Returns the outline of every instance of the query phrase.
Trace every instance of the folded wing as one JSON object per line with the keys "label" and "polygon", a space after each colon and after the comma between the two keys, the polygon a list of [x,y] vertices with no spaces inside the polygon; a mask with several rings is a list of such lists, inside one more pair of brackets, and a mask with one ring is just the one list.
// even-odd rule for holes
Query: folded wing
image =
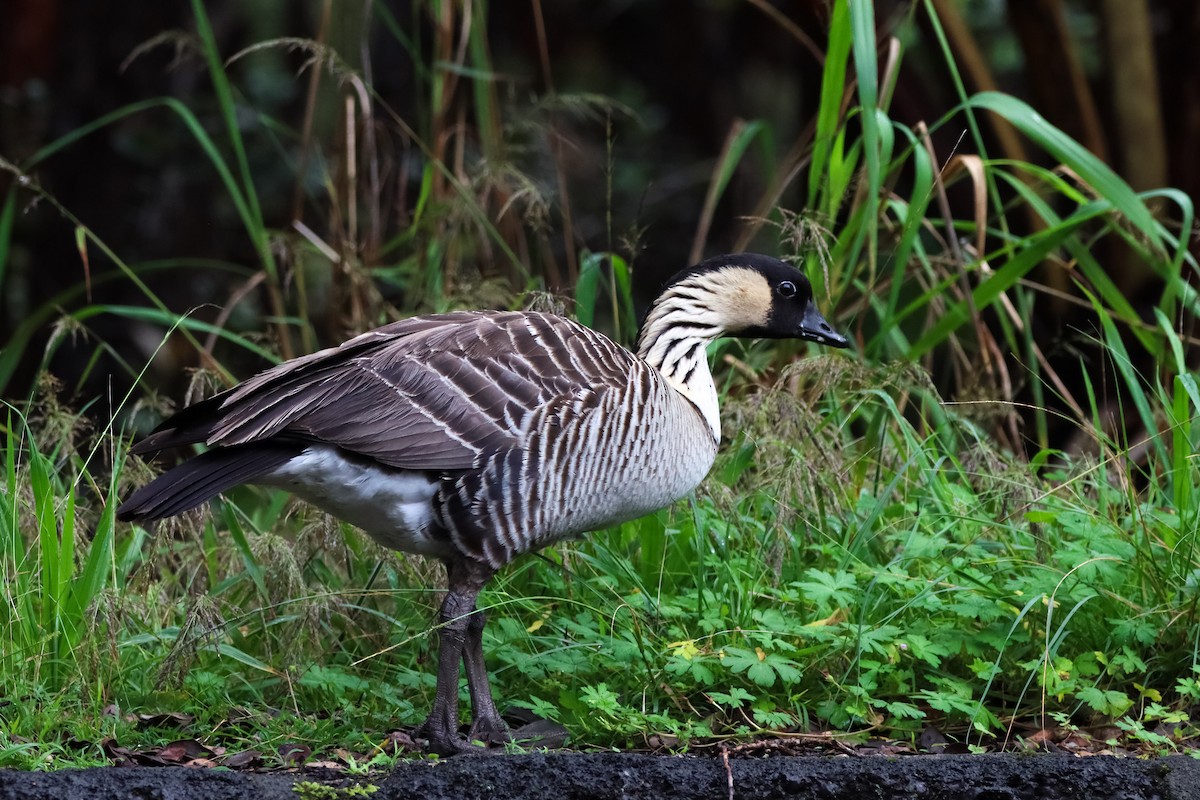
{"label": "folded wing", "polygon": [[292,439],[322,441],[400,469],[443,471],[474,468],[488,455],[517,446],[527,432],[523,427],[531,411],[557,397],[567,396],[601,381],[630,373],[632,356],[603,336],[560,317],[533,313],[457,312],[402,320],[356,337],[342,345],[281,364],[221,394],[181,411],[133,449],[142,454],[200,441],[216,448]]}

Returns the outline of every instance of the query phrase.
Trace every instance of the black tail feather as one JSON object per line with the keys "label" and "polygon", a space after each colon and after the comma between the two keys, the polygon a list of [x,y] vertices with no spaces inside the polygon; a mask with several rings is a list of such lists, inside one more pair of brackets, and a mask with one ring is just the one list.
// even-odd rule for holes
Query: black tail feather
{"label": "black tail feather", "polygon": [[137,490],[124,501],[117,510],[117,518],[123,521],[149,521],[172,516],[196,507],[226,490],[238,485],[250,482],[285,463],[304,449],[304,444],[296,442],[265,441],[211,450],[182,463]]}
{"label": "black tail feather", "polygon": [[130,453],[140,455],[150,455],[165,449],[195,443],[205,442],[221,418],[220,407],[224,401],[226,393],[222,393],[184,408],[164,421],[153,432],[130,449]]}

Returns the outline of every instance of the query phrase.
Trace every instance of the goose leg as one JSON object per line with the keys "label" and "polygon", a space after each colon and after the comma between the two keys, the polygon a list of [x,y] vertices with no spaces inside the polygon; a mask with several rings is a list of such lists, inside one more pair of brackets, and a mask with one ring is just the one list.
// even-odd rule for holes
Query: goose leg
{"label": "goose leg", "polygon": [[440,755],[449,755],[472,750],[472,746],[458,734],[458,685],[461,662],[465,657],[464,647],[479,592],[494,572],[490,568],[477,562],[461,559],[447,562],[448,590],[440,610],[439,649],[435,698],[430,715],[415,731],[415,737],[427,739],[429,750]]}
{"label": "goose leg", "polygon": [[477,610],[469,620],[463,652],[464,662],[472,704],[473,718],[468,738],[473,741],[479,740],[489,744],[500,744],[511,740],[509,729],[502,719],[494,702],[484,661],[482,634],[486,621],[486,614]]}

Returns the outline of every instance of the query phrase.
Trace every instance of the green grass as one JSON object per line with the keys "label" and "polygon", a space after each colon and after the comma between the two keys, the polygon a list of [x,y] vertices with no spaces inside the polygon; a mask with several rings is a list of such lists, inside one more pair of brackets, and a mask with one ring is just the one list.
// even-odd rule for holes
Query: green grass
{"label": "green grass", "polygon": [[[1183,722],[1200,696],[1198,387],[1188,368],[1195,264],[1175,231],[1191,231],[1194,209],[1177,191],[1136,195],[1116,174],[1014,97],[961,92],[958,107],[925,126],[889,116],[890,87],[879,83],[870,3],[835,2],[819,110],[811,135],[775,168],[746,241],[805,263],[823,307],[859,344],[850,356],[809,353],[796,345],[722,343],[714,348],[729,438],[707,483],[676,507],[512,565],[484,593],[487,651],[497,697],[566,724],[577,747],[704,747],[717,740],[818,731],[914,739],[928,724],[985,747],[1012,741],[1033,724],[1115,723],[1131,741],[1166,750],[1195,732],[1185,724],[1172,739],[1153,732],[1158,721]],[[267,753],[295,741],[327,756],[342,748],[383,765],[386,732],[420,721],[431,700],[439,568],[384,551],[359,534],[278,493],[247,489],[152,532],[113,522],[115,500],[149,475],[126,451],[131,432],[159,413],[118,401],[119,429],[84,430],[46,382],[37,396],[7,412],[0,514],[0,675],[0,766],[48,768],[105,762],[103,739],[138,749],[182,738]],[[505,301],[558,271],[572,278],[578,316],[628,341],[633,333],[630,258],[576,250],[564,265],[532,258],[570,209],[517,225],[488,188],[506,180],[528,210],[545,200],[521,178],[505,106],[479,80],[470,97],[490,161],[464,180],[436,148],[443,122],[431,111],[407,129],[422,165],[418,202],[402,229],[381,231],[373,254],[353,245],[368,222],[333,241],[346,269],[366,280],[404,288],[410,309]],[[193,3],[223,131],[210,131],[178,101],[155,100],[117,111],[8,169],[23,173],[84,135],[127,115],[169,107],[211,163],[258,255],[280,355],[317,340],[306,292],[333,291],[299,281],[293,291],[278,273],[243,140],[249,135],[304,138],[273,121],[249,132],[237,123],[240,101],[198,0]],[[140,280],[163,264],[130,265],[64,208],[83,244],[104,251],[116,268],[94,281],[130,280],[143,288],[147,307],[86,306],[71,313],[60,330],[88,335],[87,320],[101,313],[156,323],[184,338],[221,382],[235,353],[278,358],[253,332],[199,322],[167,309]],[[1073,396],[1056,377],[1029,322],[1052,305],[1042,283],[1058,269],[1095,313],[1093,382]],[[1090,251],[1104,237],[1120,237],[1162,281],[1149,319],[1122,296]],[[731,178],[755,145],[769,149],[775,136],[763,120],[734,129],[713,169],[697,247]],[[988,157],[978,131],[983,113],[1002,116],[1064,170]],[[434,110],[453,81],[492,71],[482,27],[456,63],[421,71]],[[976,144],[957,172],[926,145],[926,128],[963,129]],[[481,251],[512,268],[505,286],[480,288],[456,272]],[[944,180],[971,180],[978,205],[956,219],[943,216]],[[384,23],[413,59],[432,63],[444,42],[417,42],[385,14]],[[35,326],[25,325],[0,354],[0,386],[6,383]],[[1050,448],[1052,415],[1070,422],[1085,445],[1067,453]],[[1015,437],[1014,382],[1033,388],[1030,429]],[[15,207],[11,194],[0,214],[0,281]],[[387,307],[363,300],[351,323],[363,328],[381,319]],[[939,395],[947,371],[970,375],[953,403]],[[791,183],[805,195],[804,212],[777,207]],[[191,715],[183,729],[137,718],[168,712]],[[1017,353],[1027,372],[1014,376],[1000,353]],[[1174,218],[1150,213],[1153,198],[1170,201]],[[1012,454],[1022,436],[1033,456]]]}
{"label": "green grass", "polygon": [[[727,420],[738,430],[700,494],[675,508],[551,552],[549,563],[528,557],[505,572],[482,596],[490,617],[486,646],[498,696],[568,725],[578,746],[646,746],[652,737],[686,747],[725,737],[815,729],[912,737],[929,723],[977,743],[1007,736],[1011,722],[1059,714],[1078,721],[1117,720],[1140,726],[1187,707],[1196,699],[1196,509],[1177,503],[1174,481],[1136,490],[1125,449],[1045,473],[998,453],[978,427],[946,407],[933,419],[912,422],[891,399],[891,390],[914,380],[911,373],[863,368],[836,356],[800,362],[801,395],[776,389],[726,401]],[[432,696],[432,628],[439,573],[418,560],[389,557],[350,529],[288,504],[285,495],[245,491],[207,515],[147,536],[139,527],[112,526],[109,498],[120,491],[110,478],[92,495],[90,470],[71,458],[51,470],[55,457],[29,438],[10,443],[3,514],[6,626],[15,633],[1,655],[9,692],[4,729],[22,742],[4,756],[15,766],[66,766],[99,758],[96,742],[114,736],[125,746],[163,744],[181,732],[143,729],[103,710],[193,713],[187,735],[234,750],[295,741],[371,754],[393,727],[418,722]],[[1160,472],[1196,485],[1194,454],[1163,464],[1151,447],[1141,473]],[[64,555],[80,517],[96,520],[93,535],[76,538],[76,556]]]}

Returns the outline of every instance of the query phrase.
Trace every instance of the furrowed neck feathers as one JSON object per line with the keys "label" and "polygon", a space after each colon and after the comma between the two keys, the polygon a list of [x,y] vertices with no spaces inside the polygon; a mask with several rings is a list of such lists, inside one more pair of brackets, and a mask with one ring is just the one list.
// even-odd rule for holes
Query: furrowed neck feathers
{"label": "furrowed neck feathers", "polygon": [[707,346],[717,339],[735,332],[764,325],[770,309],[770,288],[761,274],[754,270],[741,267],[729,266],[720,268],[699,270],[684,276],[667,287],[648,312],[638,338],[637,354],[660,372],[669,384],[692,402],[710,426],[715,440],[720,440],[719,404],[707,356]]}

